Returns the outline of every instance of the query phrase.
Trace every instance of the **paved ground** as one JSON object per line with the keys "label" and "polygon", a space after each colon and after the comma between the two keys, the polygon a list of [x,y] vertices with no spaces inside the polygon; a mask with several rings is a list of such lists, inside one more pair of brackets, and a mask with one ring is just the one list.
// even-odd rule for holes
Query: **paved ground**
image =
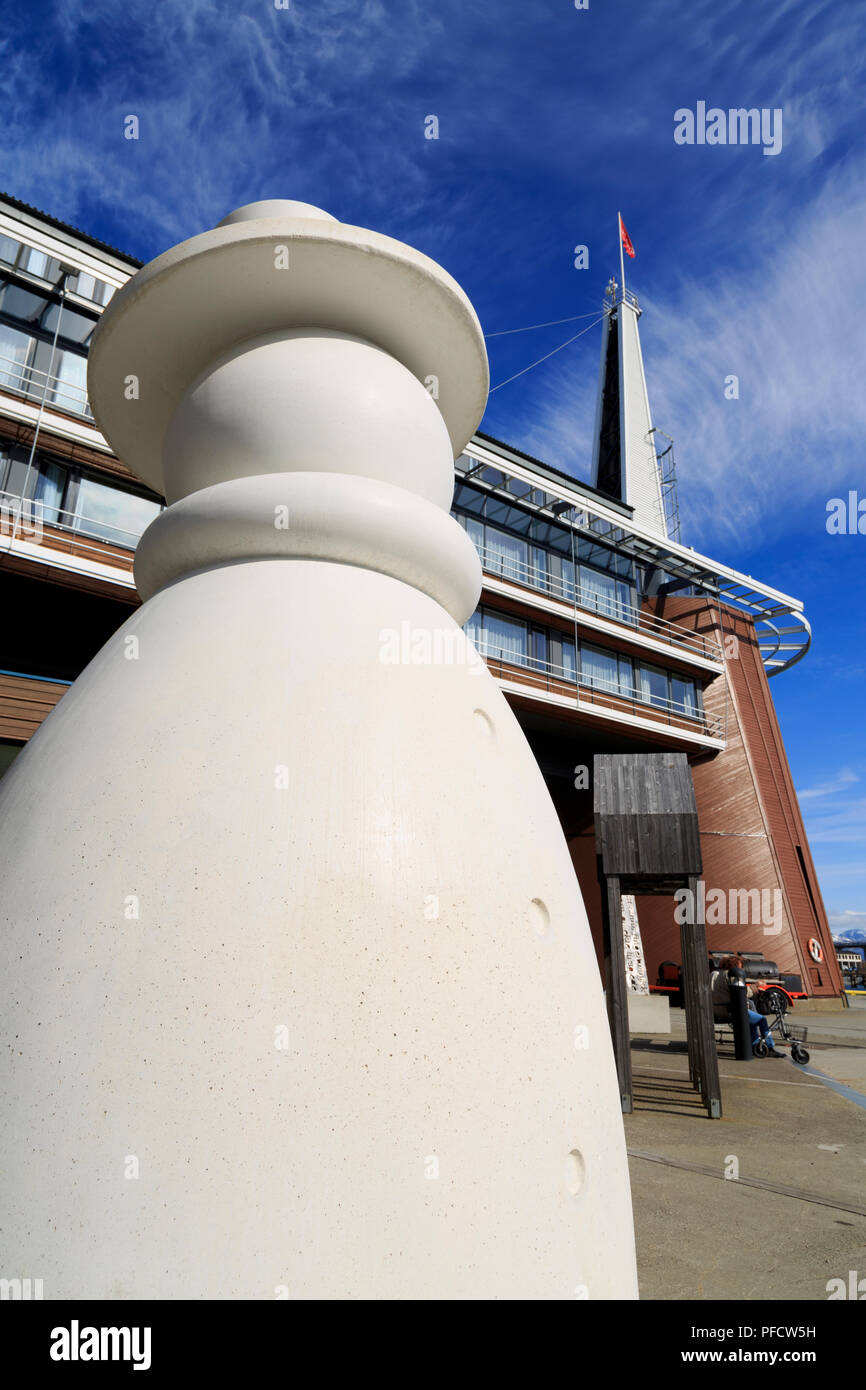
{"label": "paved ground", "polygon": [[[681,1020],[673,1010],[671,1038],[632,1038],[636,1112],[626,1118],[642,1299],[774,1299],[827,1300],[827,1280],[840,1277],[847,1285],[851,1269],[866,1279],[866,1009],[810,1016],[802,1006],[795,1011],[795,1022],[809,1026],[810,1065],[805,1069],[786,1060],[756,1059],[737,1064],[730,1050],[720,1050],[723,1119],[708,1120],[690,1088]],[[820,1078],[819,1073],[854,1090],[841,1094]]]}

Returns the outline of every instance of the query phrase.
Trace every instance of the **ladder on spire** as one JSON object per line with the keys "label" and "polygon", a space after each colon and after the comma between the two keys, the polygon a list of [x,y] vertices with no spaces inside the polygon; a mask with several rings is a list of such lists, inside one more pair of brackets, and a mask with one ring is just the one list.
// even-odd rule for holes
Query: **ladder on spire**
{"label": "ladder on spire", "polygon": [[675,451],[673,438],[657,427],[653,427],[649,432],[648,442],[652,443],[655,451],[666,529],[668,538],[681,543],[681,527],[678,498]]}

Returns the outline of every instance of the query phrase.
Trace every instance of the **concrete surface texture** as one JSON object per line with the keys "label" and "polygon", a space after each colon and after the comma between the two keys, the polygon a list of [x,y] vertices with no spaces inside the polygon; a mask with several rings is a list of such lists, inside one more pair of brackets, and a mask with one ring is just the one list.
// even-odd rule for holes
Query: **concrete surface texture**
{"label": "concrete surface texture", "polygon": [[[3,779],[1,1007],[14,1043],[1,1094],[4,1274],[42,1277],[46,1298],[630,1298],[637,1293],[624,1132],[603,999],[586,915],[553,805],[516,718],[460,629],[479,594],[478,556],[447,512],[453,456],[478,423],[488,386],[483,341],[469,301],[437,266],[386,238],[271,204],[246,210],[146,267],[107,309],[90,358],[97,418],[120,455],[177,499],[144,537],[136,572],[147,600],[90,664]],[[420,382],[439,379],[439,406]],[[401,415],[401,448],[388,416]],[[291,269],[274,268],[285,245]]]}
{"label": "concrete surface texture", "polygon": [[[789,1059],[736,1062],[729,1048],[720,1049],[723,1119],[707,1121],[688,1083],[687,1059],[681,1041],[659,1037],[633,1041],[636,1109],[626,1120],[636,1226],[641,1299],[667,1300],[826,1300],[851,1286],[850,1271],[866,1280],[866,1038],[851,1014],[835,1015],[832,1022],[850,1021],[839,1042],[811,1036],[814,1015],[797,1006],[797,1021],[810,1027],[808,1068],[797,1067]],[[839,1092],[821,1077],[852,1076],[859,1091]],[[679,1011],[671,1010],[675,1030]]]}

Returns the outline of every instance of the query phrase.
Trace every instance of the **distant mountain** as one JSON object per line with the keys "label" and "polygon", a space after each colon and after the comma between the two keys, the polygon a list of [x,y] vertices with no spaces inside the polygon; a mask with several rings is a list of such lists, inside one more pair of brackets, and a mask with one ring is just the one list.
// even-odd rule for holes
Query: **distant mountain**
{"label": "distant mountain", "polygon": [[844,935],[833,935],[834,945],[838,946],[866,944],[866,927],[853,927],[846,930]]}

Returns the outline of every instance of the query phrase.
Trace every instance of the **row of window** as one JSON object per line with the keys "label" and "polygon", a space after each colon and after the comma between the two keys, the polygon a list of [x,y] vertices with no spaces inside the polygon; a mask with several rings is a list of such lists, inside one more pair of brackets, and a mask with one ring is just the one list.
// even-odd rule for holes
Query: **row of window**
{"label": "row of window", "polygon": [[[0,234],[0,263],[9,267],[20,270],[56,284],[61,275],[61,263],[59,259],[4,234]],[[68,289],[100,306],[106,306],[117,288],[83,270],[67,280]]]}
{"label": "row of window", "polygon": [[28,469],[29,451],[19,446],[6,446],[0,443],[0,499],[24,498],[35,504],[35,516],[45,524],[62,526],[133,550],[146,528],[162,508],[160,502],[114,486],[78,467],[67,465],[38,454]]}
{"label": "row of window", "polygon": [[[628,531],[588,512],[576,511],[582,534],[576,534],[571,526],[563,526],[551,518],[525,509],[530,506],[543,507],[558,514],[574,511],[563,499],[506,472],[481,463],[471,455],[463,454],[456,461],[457,478],[454,496],[454,516],[462,522],[463,516],[474,516],[520,536],[550,552],[570,557],[574,546],[577,559],[597,569],[606,570],[629,583],[637,592],[643,589],[644,567],[617,546],[628,537]],[[682,585],[681,577],[658,569],[659,582],[678,579],[680,594],[685,595],[702,592],[698,587]],[[496,488],[497,492],[489,492],[464,477],[471,472],[479,480]],[[551,570],[550,593],[558,593],[555,571]],[[587,533],[598,530],[600,539],[596,540]]]}
{"label": "row of window", "polygon": [[530,514],[501,495],[484,493],[457,477],[453,506],[458,521],[463,516],[472,517],[524,538],[529,542],[544,548],[549,552],[582,561],[632,583],[636,580],[633,558],[614,547],[543,516]]}
{"label": "row of window", "polygon": [[46,403],[56,405],[59,409],[78,414],[89,414],[86,391],[86,357],[74,351],[55,347],[52,359],[52,344],[0,320],[0,387],[5,386],[41,400],[44,392]]}
{"label": "row of window", "polygon": [[40,332],[52,339],[56,330],[60,339],[83,348],[87,348],[98,320],[96,313],[87,313],[73,307],[68,301],[62,304],[54,292],[30,286],[24,286],[7,276],[0,275],[0,316],[34,332]]}
{"label": "row of window", "polygon": [[[0,384],[39,399],[45,394],[46,402],[80,415],[89,413],[86,394],[86,350],[97,321],[96,316],[78,312],[67,303],[62,304],[51,294],[20,285],[10,278],[0,275]],[[58,340],[51,355],[56,331]]]}
{"label": "row of window", "polygon": [[[575,559],[542,547],[480,519],[455,511],[454,515],[467,532],[481,555],[486,571],[564,599],[603,616],[634,625],[637,621],[634,587],[632,581],[579,558],[580,548],[575,545]],[[583,554],[596,561],[604,548],[584,541]]]}
{"label": "row of window", "polygon": [[478,478],[503,486],[516,500],[500,491],[488,492],[460,476],[461,466],[469,457],[464,455],[456,461],[457,477],[453,503],[455,512],[475,516],[527,539],[554,552],[570,556],[574,547],[576,558],[635,583],[635,566],[631,557],[616,548],[617,535],[624,534],[614,527],[608,544],[589,536],[586,531],[594,529],[611,530],[609,523],[583,513],[581,534],[537,512],[527,511],[521,503],[535,502],[558,511],[570,511],[569,505],[520,480],[511,478],[487,466],[481,467]]}
{"label": "row of window", "polygon": [[564,680],[626,699],[652,705],[689,718],[702,719],[700,690],[692,679],[583,641],[577,643],[558,631],[541,627],[485,607],[478,608],[464,628],[482,655],[546,672]]}

